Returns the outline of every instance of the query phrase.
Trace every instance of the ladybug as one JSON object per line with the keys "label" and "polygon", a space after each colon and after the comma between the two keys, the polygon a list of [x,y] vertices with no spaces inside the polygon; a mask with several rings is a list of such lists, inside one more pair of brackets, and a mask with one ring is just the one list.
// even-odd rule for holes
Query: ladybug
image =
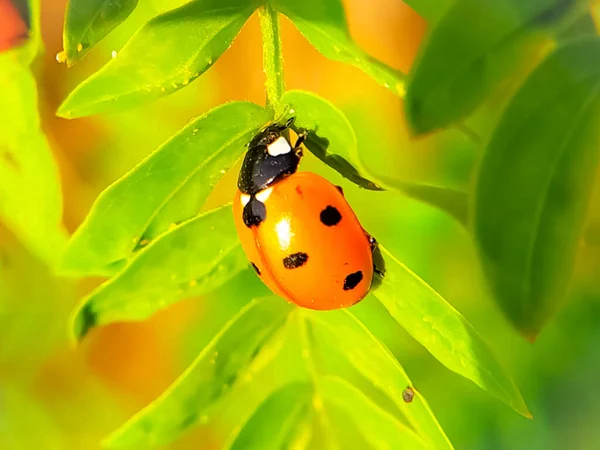
{"label": "ladybug", "polygon": [[355,214],[345,199],[341,188],[314,173],[297,171],[302,155],[302,146],[307,134],[301,132],[293,145],[289,133],[293,118],[284,124],[271,124],[256,135],[250,142],[240,171],[233,209],[236,227],[243,249],[256,273],[271,290],[288,301],[309,309],[328,310],[351,306],[363,299],[370,290],[374,275],[373,253],[377,243],[361,226]]}

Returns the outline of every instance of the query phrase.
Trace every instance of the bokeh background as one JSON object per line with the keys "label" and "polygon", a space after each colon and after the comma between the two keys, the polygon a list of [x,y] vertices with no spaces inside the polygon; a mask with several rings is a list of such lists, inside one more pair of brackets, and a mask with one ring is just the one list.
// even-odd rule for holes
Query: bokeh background
{"label": "bokeh background", "polygon": [[[521,389],[535,419],[524,419],[468,381],[446,370],[381,311],[373,325],[429,402],[456,449],[600,449],[600,240],[591,235],[582,243],[571,294],[564,308],[532,345],[512,330],[490,298],[480,271],[475,248],[467,230],[440,211],[394,192],[375,194],[347,185],[336,173],[309,157],[305,167],[322,173],[343,187],[367,230],[385,240],[389,248],[468,318],[486,339]],[[101,440],[166,389],[252,291],[261,289],[252,272],[245,273],[214,293],[178,303],[145,322],[116,324],[95,330],[75,349],[66,338],[69,312],[101,279],[75,280],[55,277],[0,223],[0,449],[99,449]],[[55,60],[61,50],[65,0],[42,0],[42,30],[45,52],[33,67],[39,84],[42,123],[60,169],[64,200],[64,225],[72,233],[82,221],[99,193],[195,116],[231,99],[264,103],[261,45],[257,16],[251,18],[226,54],[203,76],[183,90],[155,102],[123,112],[70,121],[54,117],[57,106],[75,86],[110,59],[112,50],[119,50],[132,33],[154,15],[181,4],[184,0],[144,0],[130,17],[81,62],[69,69]],[[473,171],[481,155],[482,145],[457,129],[413,140],[405,124],[402,101],[358,70],[326,59],[314,50],[287,19],[282,18],[286,87],[311,91],[333,102],[346,113],[357,131],[361,156],[369,170],[395,180],[419,182],[463,190],[470,189]],[[426,23],[400,0],[344,0],[352,36],[369,53],[393,67],[408,73],[427,29]],[[169,448],[178,449],[219,448],[219,441],[208,430],[195,428]],[[472,121],[484,141],[494,123],[505,97],[500,91]],[[218,187],[210,202],[223,203],[233,197],[236,173],[230,173]],[[600,201],[595,201],[590,218],[600,217]]]}

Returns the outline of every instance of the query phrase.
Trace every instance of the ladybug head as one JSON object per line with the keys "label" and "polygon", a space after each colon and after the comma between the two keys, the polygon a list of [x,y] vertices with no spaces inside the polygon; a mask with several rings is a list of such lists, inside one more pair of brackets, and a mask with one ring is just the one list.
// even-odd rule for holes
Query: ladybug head
{"label": "ladybug head", "polygon": [[290,128],[295,118],[291,118],[283,125],[276,123],[270,125],[258,133],[251,141],[248,146],[248,150],[245,156],[238,180],[238,187],[242,193],[252,195],[272,185],[284,177],[295,173],[301,158],[301,145],[304,140],[305,134],[301,134],[292,146],[290,135]]}

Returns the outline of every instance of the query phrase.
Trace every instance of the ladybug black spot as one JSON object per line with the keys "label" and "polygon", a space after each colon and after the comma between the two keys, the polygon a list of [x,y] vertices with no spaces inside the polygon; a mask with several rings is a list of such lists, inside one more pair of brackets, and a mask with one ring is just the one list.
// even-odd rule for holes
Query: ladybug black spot
{"label": "ladybug black spot", "polygon": [[243,220],[245,225],[250,228],[257,226],[266,219],[266,209],[265,204],[256,199],[253,195],[249,202],[244,206],[243,213]]}
{"label": "ladybug black spot", "polygon": [[345,291],[354,289],[362,280],[363,279],[363,275],[362,271],[359,271],[352,273],[347,276],[344,281],[343,290],[346,290]]}
{"label": "ladybug black spot", "polygon": [[327,206],[320,214],[320,219],[323,224],[327,226],[334,226],[340,222],[342,218],[341,214],[335,207],[331,206]]}
{"label": "ladybug black spot", "polygon": [[258,275],[260,276],[261,275],[261,271],[260,270],[256,265],[255,263],[251,262],[251,264],[253,268],[257,274]]}
{"label": "ladybug black spot", "polygon": [[298,268],[302,266],[306,263],[308,259],[308,255],[302,252],[298,252],[290,255],[284,258],[283,263],[284,267],[288,269],[293,269]]}

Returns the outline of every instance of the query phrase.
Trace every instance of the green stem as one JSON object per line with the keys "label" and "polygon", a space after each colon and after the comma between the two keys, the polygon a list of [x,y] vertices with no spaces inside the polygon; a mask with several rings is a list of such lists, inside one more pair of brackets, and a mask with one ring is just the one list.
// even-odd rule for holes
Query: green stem
{"label": "green stem", "polygon": [[283,68],[282,45],[280,35],[278,14],[273,9],[268,2],[258,10],[263,44],[263,67],[266,77],[265,85],[267,98],[266,105],[269,110],[275,112],[278,108],[280,99],[285,90],[283,75]]}

